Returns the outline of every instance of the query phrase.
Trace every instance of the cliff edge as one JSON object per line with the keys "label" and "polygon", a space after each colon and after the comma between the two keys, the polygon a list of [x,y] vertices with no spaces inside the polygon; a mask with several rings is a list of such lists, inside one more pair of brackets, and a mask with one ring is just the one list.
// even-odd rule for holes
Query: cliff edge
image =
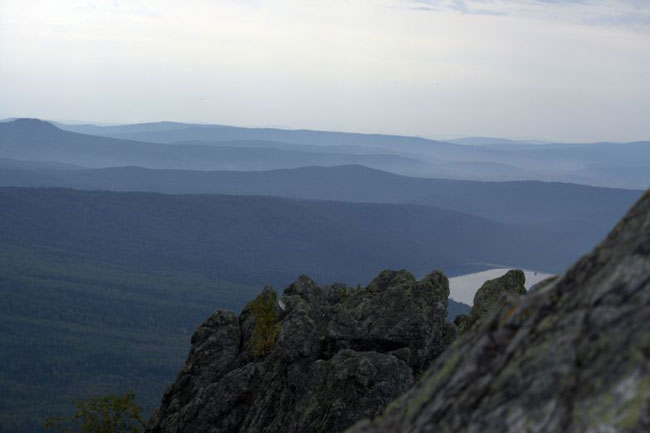
{"label": "cliff edge", "polygon": [[418,282],[410,272],[402,271],[383,271],[365,288],[353,289],[340,285],[322,287],[303,275],[279,296],[268,287],[238,315],[219,310],[195,331],[185,368],[167,391],[159,408],[152,418],[149,432],[341,432],[359,419],[376,416],[393,400],[411,387],[416,379],[445,348],[455,335],[455,327],[446,322],[449,291],[447,278],[440,272],[433,272]]}
{"label": "cliff edge", "polygon": [[610,233],[604,241],[554,281],[550,281],[525,296],[502,300],[500,306],[457,340],[443,355],[438,358],[414,387],[392,404],[381,416],[358,423],[349,433],[392,432],[479,432],[483,433],[614,432],[649,432],[650,428],[650,191],[648,191]]}

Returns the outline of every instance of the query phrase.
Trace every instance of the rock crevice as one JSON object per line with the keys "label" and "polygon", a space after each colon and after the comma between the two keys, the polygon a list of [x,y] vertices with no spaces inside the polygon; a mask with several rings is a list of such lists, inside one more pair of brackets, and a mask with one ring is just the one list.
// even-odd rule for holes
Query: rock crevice
{"label": "rock crevice", "polygon": [[284,290],[280,297],[268,287],[237,316],[230,312],[218,311],[200,326],[192,338],[192,346],[184,369],[166,393],[159,408],[152,418],[149,432],[341,432],[359,419],[376,416],[393,400],[412,386],[415,380],[449,343],[454,326],[446,323],[449,290],[447,278],[438,270],[418,281],[408,271],[383,271],[366,288],[352,289],[342,285],[320,286],[304,275]]}

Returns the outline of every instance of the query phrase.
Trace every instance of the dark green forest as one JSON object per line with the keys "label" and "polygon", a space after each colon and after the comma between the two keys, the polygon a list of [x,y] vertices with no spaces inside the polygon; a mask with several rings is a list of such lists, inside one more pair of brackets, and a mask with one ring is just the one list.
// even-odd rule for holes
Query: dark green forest
{"label": "dark green forest", "polygon": [[[58,249],[32,248],[3,243],[0,248],[0,366],[0,426],[4,426],[3,432],[33,432],[42,430],[42,422],[48,415],[69,413],[73,400],[136,390],[138,400],[145,408],[147,414],[158,404],[164,390],[182,367],[188,350],[191,332],[217,308],[238,311],[257,294],[259,288],[218,280],[196,273],[146,270],[104,262],[79,254]],[[469,310],[468,306],[449,300],[449,319]]]}
{"label": "dark green forest", "polygon": [[[351,285],[366,284],[381,263],[369,249],[413,248],[423,254],[423,245],[429,245],[432,259],[421,267],[435,267],[436,244],[416,242],[415,234],[434,228],[429,224],[389,230],[390,214],[400,215],[404,210],[398,207],[388,212],[373,206],[220,196],[172,196],[153,194],[90,192],[50,189],[9,189],[0,189],[0,389],[0,424],[5,432],[34,432],[40,430],[45,416],[70,412],[72,400],[133,391],[147,412],[157,405],[166,386],[183,365],[192,331],[218,307],[238,311],[268,282],[281,288],[298,276],[300,268],[322,277],[329,275]],[[374,211],[378,217],[373,230],[363,229],[361,220]],[[467,312],[467,306],[449,301],[450,316]],[[350,238],[349,242],[333,246],[327,236],[337,229],[336,239]],[[340,256],[336,261],[320,252],[325,244]],[[314,255],[326,265],[319,269],[317,261],[299,260],[302,255]],[[431,223],[434,216],[429,209],[420,217]],[[393,262],[398,264],[402,252],[394,249]],[[276,281],[262,281],[272,275]],[[386,236],[377,235],[381,227]],[[367,279],[361,270],[368,269]]]}
{"label": "dark green forest", "polygon": [[204,171],[149,169],[138,167],[115,167],[96,169],[83,169],[41,162],[0,159],[0,186],[39,187],[61,187],[90,190],[135,191],[180,194],[190,193],[276,196],[289,198],[360,202],[430,205],[506,223],[538,223],[571,224],[595,227],[605,233],[641,195],[643,191],[599,187],[553,182],[528,181],[506,182],[485,182],[407,177],[361,166],[311,167],[263,171]]}
{"label": "dark green forest", "polygon": [[490,264],[506,263],[512,266],[555,272],[592,246],[598,238],[566,228],[555,233],[546,226],[505,224],[461,213],[428,206],[313,201],[254,196],[198,195],[170,195],[147,193],[94,192],[43,188],[0,188],[0,240],[24,245],[65,249],[113,263],[198,272],[220,279],[258,285],[269,284],[284,286],[301,274],[307,274],[324,283],[340,281],[352,284],[365,283],[384,268],[408,268],[421,276],[437,266],[451,276],[483,269]]}
{"label": "dark green forest", "polygon": [[238,309],[256,293],[257,289],[210,278],[197,273],[143,269],[104,262],[83,255],[56,249],[28,247],[2,243],[0,247],[0,366],[0,423],[6,431],[19,432],[39,431],[46,416],[68,411],[73,399],[84,398],[115,392],[136,391],[140,402],[149,410],[156,405],[165,387],[181,367],[189,345],[189,338],[194,329],[216,308]]}

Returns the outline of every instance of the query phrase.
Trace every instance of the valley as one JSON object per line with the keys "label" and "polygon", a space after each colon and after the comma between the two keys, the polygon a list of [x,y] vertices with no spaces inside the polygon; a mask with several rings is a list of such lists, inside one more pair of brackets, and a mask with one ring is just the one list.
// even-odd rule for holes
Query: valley
{"label": "valley", "polygon": [[561,272],[571,261],[590,250],[643,191],[538,180],[512,181],[506,176],[495,182],[415,176],[418,167],[437,167],[425,156],[430,145],[447,155],[468,152],[465,145],[438,143],[415,138],[289,131],[249,130],[155,124],[146,132],[138,125],[102,130],[89,126],[69,132],[37,119],[0,123],[0,272],[2,367],[0,377],[0,399],[0,425],[18,433],[40,431],[44,416],[65,410],[73,399],[134,390],[148,413],[155,408],[165,387],[181,367],[194,328],[216,309],[238,312],[267,285],[282,289],[304,273],[322,284],[342,283],[351,288],[366,286],[381,269],[410,269],[418,279],[439,268],[450,278],[451,295],[447,302],[447,322],[470,311],[474,294],[483,282],[506,272],[490,263],[527,269],[527,288],[547,275]]}

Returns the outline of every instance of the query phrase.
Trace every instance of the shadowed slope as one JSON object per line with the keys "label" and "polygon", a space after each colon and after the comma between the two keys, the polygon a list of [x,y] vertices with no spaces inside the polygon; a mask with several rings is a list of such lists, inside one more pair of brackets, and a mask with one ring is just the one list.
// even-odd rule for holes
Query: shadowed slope
{"label": "shadowed slope", "polygon": [[526,182],[484,182],[406,177],[357,165],[330,167],[307,167],[266,171],[215,171],[155,170],[136,167],[122,167],[82,170],[64,170],[57,167],[49,169],[43,164],[20,161],[0,160],[0,186],[48,186],[125,191],[141,191],[171,193],[215,193],[245,195],[268,195],[282,197],[360,202],[424,204],[454,210],[504,222],[528,223],[570,221],[579,221],[583,224],[593,224],[602,230],[595,242],[608,230],[641,195],[643,191],[594,187],[564,183]]}
{"label": "shadowed slope", "polygon": [[286,284],[298,270],[326,282],[341,281],[352,283],[368,280],[378,269],[410,266],[419,276],[435,265],[443,267],[452,275],[485,268],[484,263],[494,262],[554,272],[583,251],[570,239],[558,244],[548,236],[464,214],[426,206],[366,204],[295,200],[253,196],[248,197],[209,195],[170,195],[146,193],[93,192],[53,189],[0,188],[0,241],[68,250],[116,263],[196,271],[231,281],[255,284]]}

